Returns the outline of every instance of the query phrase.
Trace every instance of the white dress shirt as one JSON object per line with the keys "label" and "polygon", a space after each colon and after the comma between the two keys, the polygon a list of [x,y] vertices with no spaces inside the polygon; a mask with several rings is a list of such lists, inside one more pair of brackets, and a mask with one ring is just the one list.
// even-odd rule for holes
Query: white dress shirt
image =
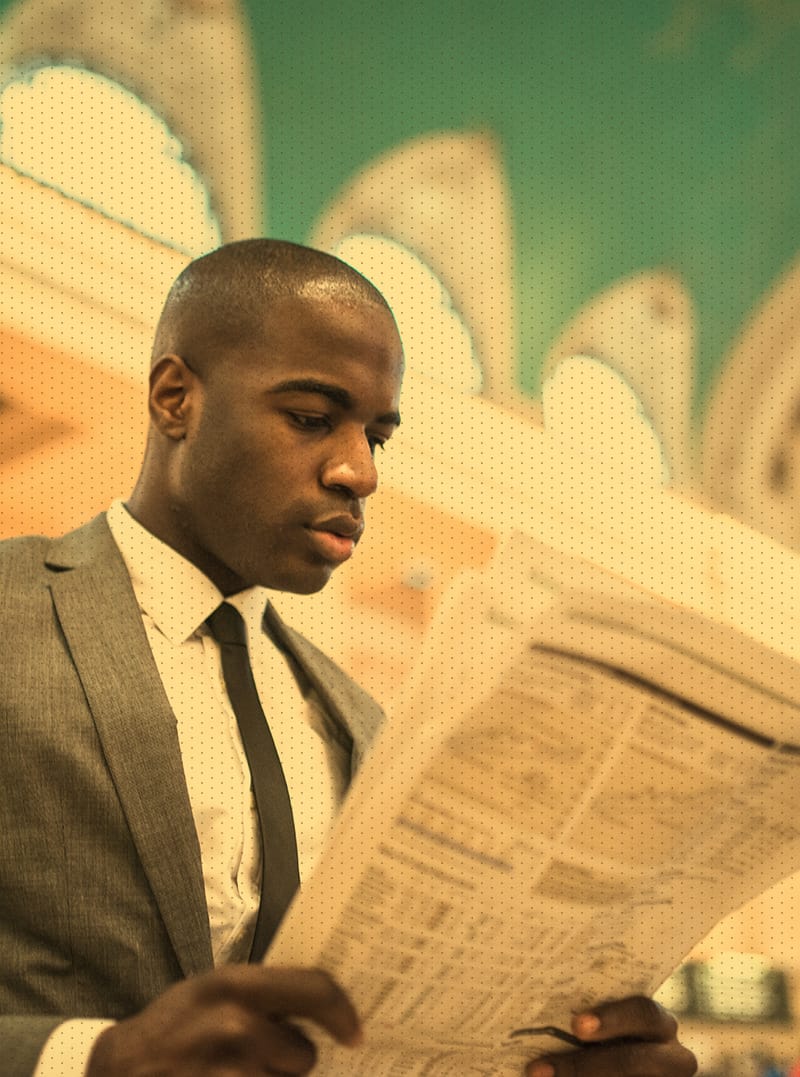
{"label": "white dress shirt", "polygon": [[[175,717],[189,798],[199,841],[215,965],[248,958],[260,896],[260,834],[248,767],[235,716],[224,687],[219,648],[203,623],[224,599],[219,590],[200,570],[144,529],[117,500],[108,511],[109,526],[127,567],[155,662]],[[343,746],[326,735],[318,702],[312,694],[304,698],[291,667],[261,626],[270,591],[255,587],[226,598],[244,617],[254,678],[286,778],[297,836],[300,879],[309,877],[344,793],[350,761]],[[47,1042],[33,1077],[82,1077],[95,1038],[110,1022],[81,1019],[60,1024]]]}

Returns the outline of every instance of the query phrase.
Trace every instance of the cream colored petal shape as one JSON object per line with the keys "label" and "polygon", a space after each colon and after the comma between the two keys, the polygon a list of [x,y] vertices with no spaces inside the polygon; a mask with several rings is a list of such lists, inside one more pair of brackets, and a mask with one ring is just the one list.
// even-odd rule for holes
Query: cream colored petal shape
{"label": "cream colored petal shape", "polygon": [[691,428],[691,416],[694,375],[695,325],[692,301],[684,285],[676,275],[666,271],[646,271],[614,283],[589,301],[564,328],[548,352],[542,370],[543,379],[548,377],[562,359],[572,355],[585,355],[603,360],[626,379],[635,391],[665,448],[673,487],[690,488],[694,479]]}
{"label": "cream colored petal shape", "polygon": [[249,37],[238,0],[187,0],[171,3],[166,0],[18,0],[0,20],[0,78],[6,79],[21,67],[40,61],[78,63],[123,84],[159,113],[187,148],[189,159],[207,182],[225,241],[263,233],[263,166],[261,150],[262,133]]}
{"label": "cream colored petal shape", "polygon": [[497,142],[490,134],[441,132],[420,136],[382,155],[356,175],[324,211],[312,232],[311,244],[332,251],[345,237],[355,234],[379,234],[404,245],[429,265],[443,283],[473,337],[483,371],[483,395],[502,405],[530,410],[535,406],[518,390],[514,328],[511,219],[506,178]]}
{"label": "cream colored petal shape", "polygon": [[800,545],[800,340],[800,257],[758,304],[720,368],[720,374],[710,396],[703,427],[702,470],[704,495],[712,505],[729,512],[791,547]]}
{"label": "cream colored petal shape", "polygon": [[738,431],[740,451],[733,467],[726,472],[725,508],[753,527],[786,545],[800,551],[800,335],[782,350],[781,362],[765,370],[764,379]]}

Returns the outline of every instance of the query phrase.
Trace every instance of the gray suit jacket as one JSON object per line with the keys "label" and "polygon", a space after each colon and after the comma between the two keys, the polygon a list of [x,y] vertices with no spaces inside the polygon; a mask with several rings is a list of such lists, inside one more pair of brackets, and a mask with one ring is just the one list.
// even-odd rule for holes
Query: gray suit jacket
{"label": "gray suit jacket", "polygon": [[[184,778],[175,721],[154,663],[127,572],[102,515],[63,539],[23,538],[0,543],[0,991],[0,1045],[2,1072],[10,1077],[30,1075],[43,1042],[57,1023],[69,1016],[123,1017],[139,1010],[175,980],[213,967],[199,847]],[[270,612],[269,630],[292,664],[304,692],[317,692],[333,735],[349,746],[354,768],[383,717],[378,706],[333,663]]]}

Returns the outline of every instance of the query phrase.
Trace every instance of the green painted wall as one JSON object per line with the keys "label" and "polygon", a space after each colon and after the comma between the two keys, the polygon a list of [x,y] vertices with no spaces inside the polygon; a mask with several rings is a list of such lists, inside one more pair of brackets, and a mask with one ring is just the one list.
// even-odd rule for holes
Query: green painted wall
{"label": "green painted wall", "polygon": [[381,9],[362,0],[276,5],[250,0],[248,7],[261,67],[269,160],[269,218],[273,232],[301,240],[326,200],[357,168],[388,147],[427,129],[488,127],[500,136],[513,192],[522,385],[533,388],[544,351],[560,325],[591,294],[639,267],[666,266],[682,273],[698,311],[701,387],[705,390],[741,320],[800,247],[800,111],[796,103],[800,72],[800,3],[748,3],[731,0],[595,0],[569,3],[511,0],[493,6],[474,0],[414,0]]}

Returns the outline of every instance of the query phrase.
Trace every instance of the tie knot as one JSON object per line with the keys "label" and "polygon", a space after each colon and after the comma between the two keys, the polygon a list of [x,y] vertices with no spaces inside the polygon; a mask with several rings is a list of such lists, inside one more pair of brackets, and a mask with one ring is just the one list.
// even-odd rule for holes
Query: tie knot
{"label": "tie knot", "polygon": [[244,621],[238,610],[228,602],[224,602],[207,618],[206,623],[213,637],[221,644],[234,644],[246,647],[247,643],[246,631]]}

